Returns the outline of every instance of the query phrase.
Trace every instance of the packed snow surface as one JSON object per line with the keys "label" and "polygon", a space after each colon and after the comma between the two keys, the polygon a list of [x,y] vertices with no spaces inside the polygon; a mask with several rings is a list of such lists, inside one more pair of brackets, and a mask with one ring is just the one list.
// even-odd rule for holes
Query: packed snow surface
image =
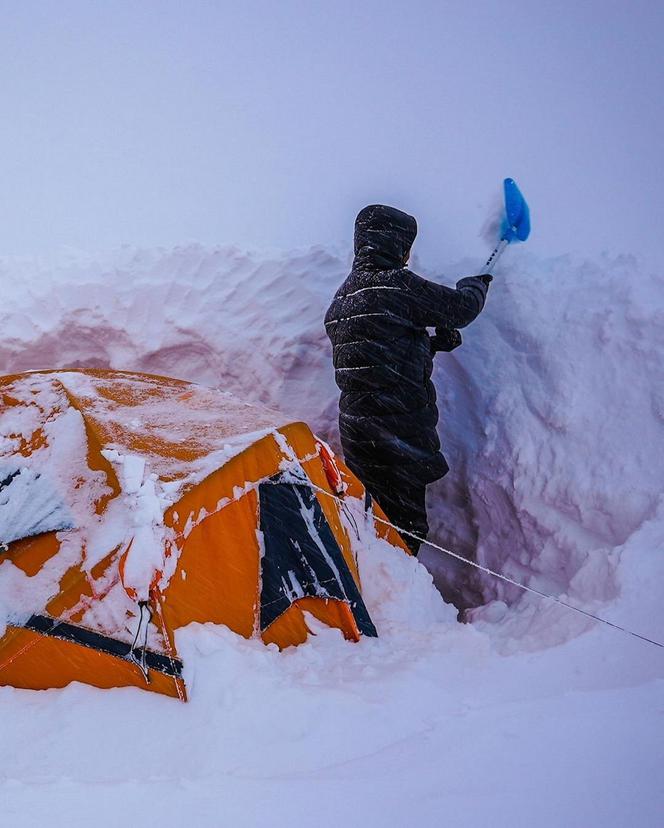
{"label": "packed snow surface", "polygon": [[[316,824],[421,825],[660,826],[663,812],[664,651],[488,576],[478,576],[431,547],[420,554],[444,594],[471,608],[472,625],[457,625],[455,608],[443,602],[424,566],[376,541],[359,558],[364,596],[380,637],[351,645],[327,628],[299,648],[280,653],[219,628],[195,625],[180,632],[178,642],[192,691],[187,705],[131,689],[102,692],[80,685],[39,694],[0,687],[4,812],[11,825],[84,825],[92,812],[99,824],[150,823],[211,825]],[[522,582],[664,642],[664,464],[664,279],[628,256],[594,263],[562,258],[541,262],[509,249],[491,288],[486,311],[464,334],[464,346],[436,358],[442,442],[453,471],[429,491],[433,541]],[[336,391],[321,317],[349,265],[348,257],[320,248],[268,257],[228,248],[188,247],[148,252],[125,249],[102,259],[77,256],[54,263],[2,260],[0,371],[89,366],[139,370],[198,381],[304,420],[335,447]],[[139,468],[124,458],[125,492],[140,497]],[[448,284],[478,268],[476,262],[461,262],[442,278]]]}

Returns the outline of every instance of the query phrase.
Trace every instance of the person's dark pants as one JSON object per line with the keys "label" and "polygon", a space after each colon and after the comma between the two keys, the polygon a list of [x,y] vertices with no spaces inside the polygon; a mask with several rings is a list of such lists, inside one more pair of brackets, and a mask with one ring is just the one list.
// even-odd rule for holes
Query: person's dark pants
{"label": "person's dark pants", "polygon": [[[401,473],[398,468],[385,470],[380,476],[358,475],[371,496],[380,506],[390,523],[396,527],[412,533],[425,540],[429,529],[425,505],[426,485]],[[413,555],[417,555],[421,542],[407,533],[400,534]]]}

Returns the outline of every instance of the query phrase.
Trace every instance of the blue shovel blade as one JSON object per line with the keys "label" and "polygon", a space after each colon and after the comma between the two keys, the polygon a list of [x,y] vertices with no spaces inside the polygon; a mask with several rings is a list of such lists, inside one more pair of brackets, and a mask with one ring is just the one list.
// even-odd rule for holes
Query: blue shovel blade
{"label": "blue shovel blade", "polygon": [[526,240],[530,233],[530,217],[528,205],[514,180],[510,178],[505,178],[504,184],[505,214],[501,229],[501,240],[509,242]]}

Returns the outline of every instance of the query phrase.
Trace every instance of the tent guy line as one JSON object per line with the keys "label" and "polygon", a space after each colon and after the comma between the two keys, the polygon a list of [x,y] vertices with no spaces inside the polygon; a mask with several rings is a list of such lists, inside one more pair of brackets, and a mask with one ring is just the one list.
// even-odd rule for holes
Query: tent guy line
{"label": "tent guy line", "polygon": [[[503,574],[482,565],[400,527],[374,514],[374,521],[390,527],[402,536],[407,535],[445,554],[470,565],[485,573],[511,584],[523,590],[549,600],[586,617],[660,648],[664,648],[664,643],[658,641],[610,621],[602,617],[573,605],[553,595],[526,585],[514,580]],[[292,461],[296,460],[296,455],[285,436],[273,429],[273,435],[277,443],[286,456]],[[307,480],[307,484],[317,491],[334,499],[343,506],[343,497],[316,485],[311,480]]]}
{"label": "tent guy line", "polygon": [[[445,554],[474,567],[485,573],[500,579],[523,590],[549,600],[586,617],[660,648],[664,648],[664,643],[634,631],[567,602],[562,599],[514,580],[505,575],[464,557],[429,540],[424,539],[409,531],[401,528],[374,514],[375,521],[390,527],[402,535],[407,535]],[[309,482],[316,490],[341,502],[344,499]]]}

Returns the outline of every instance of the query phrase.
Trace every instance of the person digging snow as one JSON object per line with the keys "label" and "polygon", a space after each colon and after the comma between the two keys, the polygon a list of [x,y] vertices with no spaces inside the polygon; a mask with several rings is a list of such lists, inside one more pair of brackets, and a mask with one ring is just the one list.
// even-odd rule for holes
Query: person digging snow
{"label": "person digging snow", "polygon": [[[434,353],[452,350],[462,343],[459,330],[473,321],[483,309],[491,275],[470,276],[457,281],[456,290],[424,279],[406,268],[418,225],[413,217],[393,207],[372,204],[360,211],[355,222],[353,267],[349,275],[337,291],[325,317],[326,331],[332,343],[336,385],[341,389],[339,422],[341,442],[347,465],[359,477],[371,497],[380,505],[391,523],[424,539],[429,533],[425,502],[426,485],[444,476],[449,469],[436,430],[438,418],[435,389],[431,380]],[[419,551],[420,541],[405,533],[402,537],[414,555]],[[435,335],[431,337],[426,328],[435,328]]]}

